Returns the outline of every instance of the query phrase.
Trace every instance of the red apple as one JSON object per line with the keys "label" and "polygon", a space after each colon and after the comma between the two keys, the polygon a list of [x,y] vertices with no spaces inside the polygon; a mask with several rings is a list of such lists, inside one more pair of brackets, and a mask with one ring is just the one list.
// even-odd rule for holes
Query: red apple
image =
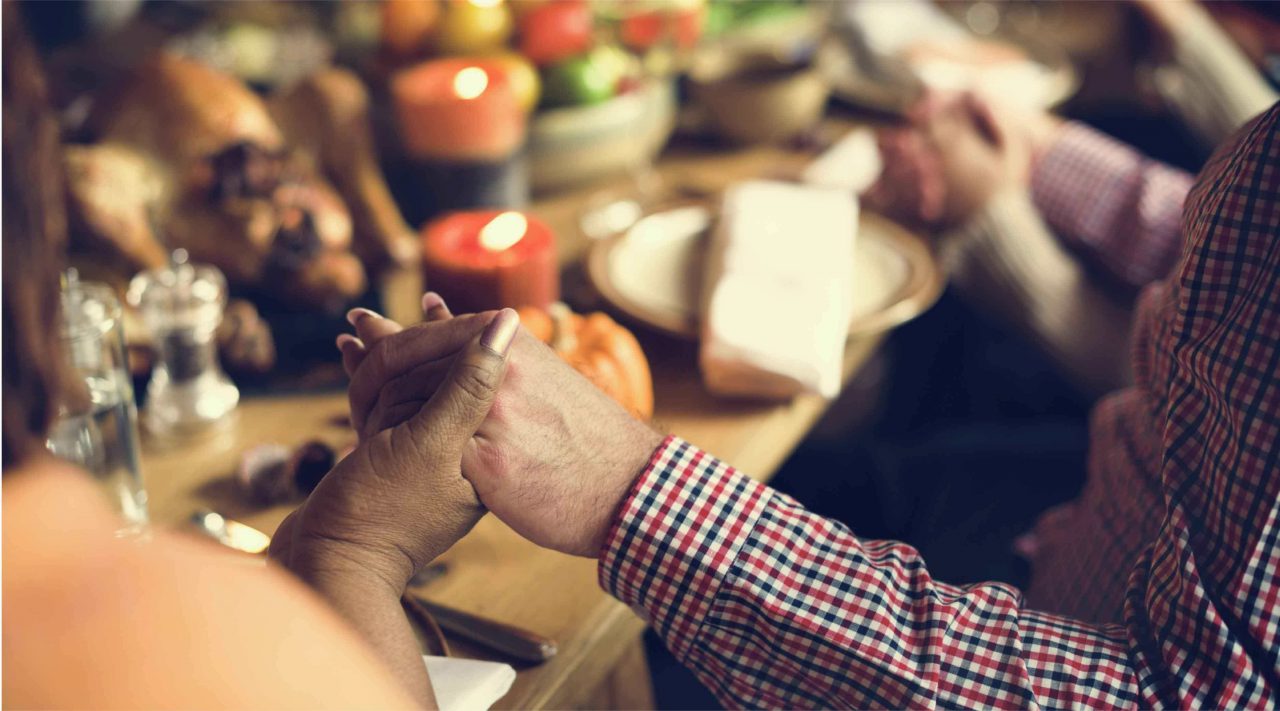
{"label": "red apple", "polygon": [[562,0],[541,5],[527,12],[519,21],[519,50],[538,66],[546,66],[585,52],[592,46],[593,19],[590,7],[585,0]]}

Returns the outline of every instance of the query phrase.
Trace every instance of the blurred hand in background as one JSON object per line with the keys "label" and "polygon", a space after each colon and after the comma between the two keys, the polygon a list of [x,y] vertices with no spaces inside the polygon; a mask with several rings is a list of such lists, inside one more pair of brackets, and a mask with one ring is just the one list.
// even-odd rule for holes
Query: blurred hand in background
{"label": "blurred hand in background", "polygon": [[877,138],[885,167],[881,177],[865,195],[868,206],[912,227],[934,232],[952,229],[967,222],[1002,188],[1028,185],[1034,157],[1050,143],[1059,121],[1045,112],[1003,107],[972,93],[946,95],[929,94],[910,112],[908,125],[881,130]]}

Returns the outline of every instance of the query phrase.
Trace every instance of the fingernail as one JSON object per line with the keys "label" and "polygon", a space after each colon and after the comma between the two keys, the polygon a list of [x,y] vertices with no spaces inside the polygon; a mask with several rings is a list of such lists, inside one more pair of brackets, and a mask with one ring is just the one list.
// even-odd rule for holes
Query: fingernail
{"label": "fingernail", "polygon": [[347,320],[352,326],[356,326],[361,319],[367,316],[375,318],[382,319],[381,315],[371,310],[364,308],[353,308],[346,315]]}
{"label": "fingernail", "polygon": [[443,298],[438,294],[432,291],[427,291],[423,296],[421,302],[421,307],[424,314],[435,308],[445,306]]}
{"label": "fingernail", "polygon": [[510,308],[504,308],[487,325],[480,338],[480,345],[502,356],[506,355],[517,332],[520,324],[518,314]]}
{"label": "fingernail", "polygon": [[338,349],[342,351],[348,346],[353,346],[359,348],[364,348],[364,345],[361,339],[350,334],[344,333],[337,336],[335,343]]}

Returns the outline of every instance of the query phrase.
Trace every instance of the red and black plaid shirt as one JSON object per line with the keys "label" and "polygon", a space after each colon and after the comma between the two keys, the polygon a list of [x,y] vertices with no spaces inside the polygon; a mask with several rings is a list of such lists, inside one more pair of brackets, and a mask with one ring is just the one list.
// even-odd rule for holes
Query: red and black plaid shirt
{"label": "red and black plaid shirt", "polygon": [[[916,551],[899,543],[861,540],[840,523],[825,519],[677,438],[659,448],[624,505],[600,562],[601,584],[647,617],[675,654],[731,707],[1162,706],[1228,708],[1275,706],[1280,688],[1280,306],[1280,132],[1278,105],[1237,134],[1207,165],[1185,203],[1183,251],[1167,284],[1152,285],[1143,296],[1135,347],[1136,386],[1105,401],[1095,416],[1089,489],[1079,506],[1114,509],[1091,520],[1100,534],[1074,544],[1085,549],[1107,535],[1134,541],[1133,558],[1127,561],[1122,623],[1090,623],[1027,608],[1019,591],[1000,583],[956,587],[933,580]],[[1122,500],[1149,488],[1151,529],[1110,517],[1128,511]],[[1071,587],[1079,592],[1113,571],[1080,569]]]}

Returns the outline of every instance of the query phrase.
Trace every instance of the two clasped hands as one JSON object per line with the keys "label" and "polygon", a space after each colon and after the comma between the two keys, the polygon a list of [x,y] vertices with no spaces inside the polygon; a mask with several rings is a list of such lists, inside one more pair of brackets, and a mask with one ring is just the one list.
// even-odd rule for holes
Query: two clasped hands
{"label": "two clasped hands", "polygon": [[430,687],[398,602],[411,577],[468,532],[488,510],[531,541],[562,552],[591,557],[598,555],[616,512],[663,437],[632,416],[524,330],[512,309],[454,317],[436,293],[423,296],[424,322],[407,328],[367,310],[355,309],[348,316],[357,333],[337,339],[348,376],[352,423],[359,435],[359,446],[331,471],[301,507],[284,521],[273,540],[271,555],[318,591],[365,636],[419,701],[430,702]]}

